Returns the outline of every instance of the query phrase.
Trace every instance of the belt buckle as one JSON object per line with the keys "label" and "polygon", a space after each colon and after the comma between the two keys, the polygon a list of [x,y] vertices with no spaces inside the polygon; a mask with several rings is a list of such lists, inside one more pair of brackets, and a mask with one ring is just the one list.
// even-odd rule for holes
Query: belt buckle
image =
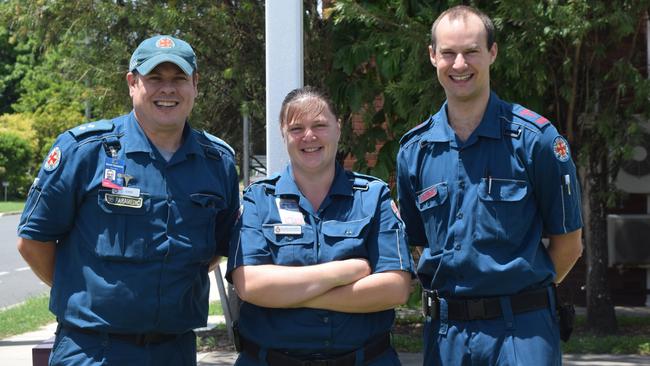
{"label": "belt buckle", "polygon": [[422,293],[421,306],[422,304],[422,315],[426,318],[427,316],[434,317],[438,317],[438,296],[436,291],[423,290]]}
{"label": "belt buckle", "polygon": [[486,313],[485,304],[483,299],[468,299],[466,301],[468,320],[481,319],[486,319]]}

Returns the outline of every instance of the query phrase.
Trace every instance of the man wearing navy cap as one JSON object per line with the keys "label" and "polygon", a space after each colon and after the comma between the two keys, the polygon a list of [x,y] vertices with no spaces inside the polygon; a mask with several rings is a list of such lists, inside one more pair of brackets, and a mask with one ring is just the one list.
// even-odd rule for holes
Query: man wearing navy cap
{"label": "man wearing navy cap", "polygon": [[50,309],[59,322],[49,365],[196,365],[196,340],[192,329],[206,325],[209,287],[208,271],[227,250],[227,244],[239,208],[238,181],[232,149],[218,138],[190,127],[187,121],[197,94],[198,77],[195,53],[188,43],[170,36],[155,36],[142,42],[133,53],[126,78],[133,104],[132,113],[112,119],[91,122],[64,132],[56,140],[31,188],[18,229],[18,249],[35,273],[51,287]]}
{"label": "man wearing navy cap", "polygon": [[[401,138],[397,164],[397,181],[401,215],[405,222],[409,244],[423,247],[417,270],[424,291],[423,309],[426,316],[424,336],[425,365],[559,365],[561,361],[558,317],[556,312],[554,286],[564,278],[582,253],[581,234],[580,188],[568,143],[547,119],[521,106],[503,101],[490,89],[490,67],[497,55],[494,24],[488,16],[473,7],[457,6],[442,13],[432,26],[429,55],[447,99],[441,110]],[[548,247],[541,242],[543,232],[549,237]]]}

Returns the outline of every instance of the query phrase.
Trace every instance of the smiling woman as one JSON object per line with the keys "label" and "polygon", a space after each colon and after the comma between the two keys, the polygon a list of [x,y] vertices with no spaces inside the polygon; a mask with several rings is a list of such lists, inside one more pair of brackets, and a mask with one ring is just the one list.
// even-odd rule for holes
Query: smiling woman
{"label": "smiling woman", "polygon": [[[396,213],[387,184],[375,178],[345,171],[335,160],[340,134],[340,125],[327,99],[315,89],[306,87],[292,91],[285,97],[280,114],[280,126],[290,159],[289,165],[280,175],[253,183],[244,193],[242,214],[239,223],[239,237],[231,240],[227,277],[234,282],[239,295],[245,302],[241,307],[239,328],[242,352],[236,364],[241,366],[267,364],[271,366],[302,363],[306,359],[354,365],[356,357],[362,355],[366,365],[398,364],[397,356],[390,343],[390,331],[394,317],[394,307],[405,302],[409,294],[413,265],[404,235],[403,223]],[[259,358],[261,354],[267,355],[265,361]]]}

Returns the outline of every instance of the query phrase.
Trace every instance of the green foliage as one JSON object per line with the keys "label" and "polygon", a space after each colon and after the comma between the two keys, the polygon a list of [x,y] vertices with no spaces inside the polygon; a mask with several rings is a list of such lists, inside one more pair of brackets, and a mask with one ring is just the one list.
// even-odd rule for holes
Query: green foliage
{"label": "green foliage", "polygon": [[13,197],[17,195],[22,196],[26,196],[26,191],[29,187],[29,178],[28,171],[32,157],[33,151],[28,141],[22,138],[16,134],[11,132],[0,132],[0,182],[9,182],[8,192]]}
{"label": "green foliage", "polygon": [[[578,119],[585,114],[599,110],[593,142],[602,146],[604,142],[624,147],[630,142],[628,124],[631,113],[648,113],[649,83],[640,72],[644,67],[644,53],[637,40],[648,1],[598,1],[542,2],[511,0],[503,0],[495,2],[477,1],[469,2],[491,15],[497,29],[498,56],[492,71],[492,87],[504,99],[521,103],[549,117],[562,133],[567,134],[571,142],[580,147],[590,143],[591,127],[578,124]],[[432,21],[445,9],[460,2],[399,1],[391,0],[368,2],[341,0],[335,2],[332,17],[334,25],[331,38],[334,45],[333,70],[328,80],[334,99],[344,119],[355,113],[363,114],[366,131],[357,137],[346,130],[343,140],[346,149],[358,158],[356,168],[388,179],[393,172],[397,140],[409,129],[436,111],[444,100],[444,94],[437,81],[427,51]],[[379,141],[388,141],[380,152],[380,163],[373,169],[368,168],[363,157]],[[614,174],[625,149],[610,156]],[[377,110],[368,104],[380,95],[383,99],[383,107]]]}
{"label": "green foliage", "polygon": [[12,132],[24,139],[28,141],[33,141],[35,136],[34,132],[32,128],[33,124],[33,117],[29,114],[17,113],[12,114],[8,114],[0,115],[0,132]]}
{"label": "green foliage", "polygon": [[87,0],[63,1],[34,1],[10,0],[0,3],[0,20],[19,44],[34,45],[31,55],[34,60],[34,67],[28,70],[21,84],[22,91],[19,101],[14,106],[15,110],[34,113],[44,123],[36,123],[39,143],[43,144],[70,126],[81,122],[88,102],[92,119],[108,118],[130,111],[131,105],[125,80],[130,55],[142,40],[156,34],[169,34],[180,37],[193,45],[197,54],[200,77],[198,98],[190,120],[195,127],[204,128],[218,135],[240,150],[241,132],[241,110],[245,109],[252,116],[254,142],[257,150],[263,149],[264,109],[264,50],[263,46],[264,24],[264,2],[255,0],[235,1],[115,1],[107,2]]}

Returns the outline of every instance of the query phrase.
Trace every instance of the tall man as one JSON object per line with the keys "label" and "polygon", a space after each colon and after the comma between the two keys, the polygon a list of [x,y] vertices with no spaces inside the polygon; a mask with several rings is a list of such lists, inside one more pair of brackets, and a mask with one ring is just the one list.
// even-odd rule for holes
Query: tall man
{"label": "tall man", "polygon": [[209,287],[208,268],[217,262],[218,255],[227,254],[227,242],[239,208],[238,181],[232,149],[218,138],[191,128],[187,121],[197,94],[198,75],[195,53],[188,43],[170,36],[155,36],[142,42],[133,53],[126,77],[134,111],[121,117],[84,124],[61,134],[55,142],[31,188],[18,229],[20,252],[36,274],[51,287],[50,309],[60,322],[49,365],[196,365],[195,336],[191,329],[206,325]]}
{"label": "tall man", "polygon": [[[398,157],[398,190],[401,213],[406,225],[410,245],[424,246],[418,267],[418,274],[425,293],[423,301],[426,314],[425,337],[425,365],[553,365],[561,363],[557,318],[555,308],[554,285],[564,278],[581,254],[580,190],[568,143],[548,120],[521,106],[502,101],[490,89],[490,67],[497,55],[493,23],[485,14],[471,7],[457,6],[446,11],[432,24],[430,58],[447,98],[440,111],[402,137]],[[543,231],[550,237],[550,244],[546,248],[541,241]]]}

